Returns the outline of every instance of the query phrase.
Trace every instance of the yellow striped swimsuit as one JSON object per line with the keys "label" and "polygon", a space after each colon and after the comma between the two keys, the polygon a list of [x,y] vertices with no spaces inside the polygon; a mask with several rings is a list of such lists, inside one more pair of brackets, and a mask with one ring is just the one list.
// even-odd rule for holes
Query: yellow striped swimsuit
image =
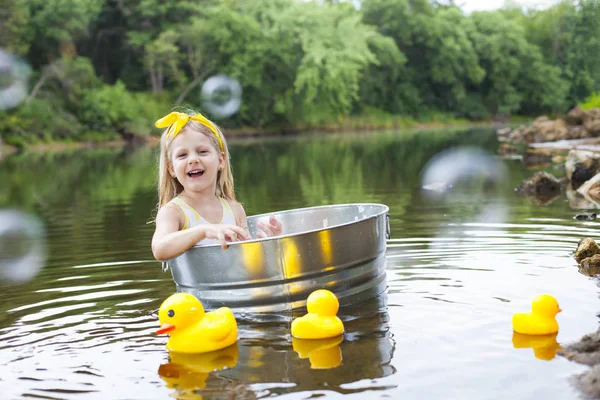
{"label": "yellow striped swimsuit", "polygon": [[[171,202],[180,208],[184,215],[184,225],[182,230],[188,229],[203,224],[211,224],[207,220],[202,217],[197,211],[181,198],[175,197],[169,202]],[[228,201],[222,198],[219,198],[223,209],[223,216],[219,224],[228,224],[237,225],[233,211]],[[197,245],[219,244],[219,240],[206,238],[197,243]]]}

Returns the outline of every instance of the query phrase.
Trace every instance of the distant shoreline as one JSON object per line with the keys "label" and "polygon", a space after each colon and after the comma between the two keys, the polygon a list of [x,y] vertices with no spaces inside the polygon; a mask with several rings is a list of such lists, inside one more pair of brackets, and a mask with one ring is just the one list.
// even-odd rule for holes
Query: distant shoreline
{"label": "distant shoreline", "polygon": [[[477,121],[466,122],[462,121],[454,122],[440,122],[420,123],[404,126],[369,124],[352,128],[348,126],[330,127],[295,128],[274,130],[250,129],[224,129],[227,139],[231,142],[242,139],[266,138],[296,136],[310,134],[354,133],[389,130],[402,131],[429,129],[439,129],[449,127],[460,128],[507,125],[515,122]],[[47,151],[56,152],[88,148],[114,148],[123,147],[129,144],[144,146],[153,146],[158,144],[159,137],[152,135],[146,136],[136,136],[133,141],[124,140],[94,141],[77,142],[71,141],[67,142],[60,141],[34,144],[23,149],[4,143],[0,143],[0,160],[11,154],[21,151],[38,153]]]}

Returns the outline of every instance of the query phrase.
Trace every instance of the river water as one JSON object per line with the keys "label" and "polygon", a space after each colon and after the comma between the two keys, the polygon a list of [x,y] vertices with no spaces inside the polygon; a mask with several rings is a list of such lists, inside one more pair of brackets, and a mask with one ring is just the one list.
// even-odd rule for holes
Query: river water
{"label": "river water", "polygon": [[[599,223],[574,219],[577,212],[563,193],[543,206],[514,192],[515,186],[535,173],[516,158],[496,158],[498,144],[491,128],[463,130],[413,131],[334,135],[308,135],[292,138],[231,142],[231,150],[237,195],[249,215],[279,210],[327,204],[377,202],[390,206],[391,237],[387,252],[387,292],[376,300],[339,311],[347,329],[343,341],[332,349],[341,356],[341,365],[331,369],[311,369],[311,362],[294,350],[287,323],[267,320],[240,320],[238,345],[211,359],[194,358],[175,364],[165,349],[166,336],[156,336],[158,305],[176,289],[172,279],[153,258],[149,246],[154,227],[150,222],[156,201],[156,149],[87,149],[56,153],[14,155],[0,162],[0,208],[19,209],[38,216],[45,225],[49,259],[35,278],[26,283],[0,283],[0,399],[38,398],[49,399],[215,399],[279,397],[297,399],[347,395],[355,398],[450,399],[577,399],[581,397],[570,381],[585,368],[553,354],[557,345],[571,342],[597,329],[600,291],[596,281],[580,274],[572,255],[580,238],[596,234]],[[553,293],[564,311],[558,315],[560,334],[534,353],[532,342],[512,335],[511,314],[528,310],[535,294]],[[489,153],[489,164],[474,161],[466,167],[455,160],[444,167],[463,178],[437,195],[423,189],[424,169],[437,153],[462,146],[469,146]],[[541,166],[558,177],[565,174],[559,167]],[[489,178],[489,165],[503,172]]]}

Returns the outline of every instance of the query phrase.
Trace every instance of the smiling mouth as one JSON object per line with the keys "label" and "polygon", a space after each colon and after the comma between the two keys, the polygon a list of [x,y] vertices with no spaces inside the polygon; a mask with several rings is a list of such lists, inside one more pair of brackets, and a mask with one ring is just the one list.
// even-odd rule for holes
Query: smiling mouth
{"label": "smiling mouth", "polygon": [[204,170],[200,169],[197,169],[195,170],[190,171],[186,174],[190,177],[199,177],[203,175],[204,174]]}

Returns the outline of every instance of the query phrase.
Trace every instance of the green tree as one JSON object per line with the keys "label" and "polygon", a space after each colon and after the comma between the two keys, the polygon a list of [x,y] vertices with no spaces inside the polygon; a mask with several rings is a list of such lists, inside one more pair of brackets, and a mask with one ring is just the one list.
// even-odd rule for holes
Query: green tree
{"label": "green tree", "polygon": [[600,0],[581,0],[577,2],[575,15],[570,18],[572,29],[572,33],[569,42],[569,46],[566,58],[566,73],[572,82],[570,97],[574,102],[585,98],[594,91],[600,89]]}
{"label": "green tree", "polygon": [[533,12],[531,16],[523,20],[527,33],[528,40],[538,46],[541,50],[547,63],[560,68],[563,76],[570,84],[568,95],[568,102],[573,105],[581,101],[594,91],[600,89],[600,1],[596,0],[564,0],[550,8]]}
{"label": "green tree", "polygon": [[89,59],[84,57],[63,57],[46,66],[42,69],[40,78],[34,86],[26,102],[27,104],[34,99],[44,87],[55,95],[59,95],[64,99],[71,104],[76,104],[87,91],[96,88],[100,85],[100,81],[96,76],[92,65]]}
{"label": "green tree", "polygon": [[320,4],[316,2],[299,2],[292,0],[259,0],[240,4],[235,8],[232,2],[205,11],[209,28],[205,40],[212,44],[213,57],[219,60],[220,71],[241,81],[245,97],[253,100],[243,104],[237,119],[242,124],[263,125],[276,122],[293,123],[318,117],[349,113],[358,98],[360,82],[367,67],[378,62],[368,44],[378,35],[374,28],[364,25],[355,10],[346,4]]}
{"label": "green tree", "polygon": [[0,48],[8,51],[16,55],[25,56],[29,49],[33,35],[33,31],[29,23],[30,13],[26,0],[0,0]]}
{"label": "green tree", "polygon": [[526,36],[529,42],[538,46],[547,62],[556,66],[564,67],[566,62],[566,55],[571,34],[571,27],[568,21],[573,18],[576,12],[573,0],[563,1],[549,8],[532,10],[528,15],[521,15],[518,22],[523,25],[526,31]]}
{"label": "green tree", "polygon": [[[361,23],[359,15],[353,15],[344,7],[325,6],[318,8],[307,4],[299,7],[300,16],[299,22],[303,23],[300,35],[301,46],[304,54],[299,67],[294,85],[296,94],[301,94],[303,106],[308,108],[325,106],[331,111],[344,114],[349,112],[353,104],[358,98],[359,83],[363,72],[368,65],[379,63],[369,48],[369,39],[377,35],[375,30]],[[288,23],[292,23],[294,19],[292,13],[287,13]]]}
{"label": "green tree", "polygon": [[[295,101],[288,102],[281,99],[274,109],[285,114],[291,120],[307,118],[321,110],[336,114],[348,114],[358,98],[359,84],[368,65],[380,63],[370,48],[370,44],[380,36],[373,27],[364,24],[354,9],[346,4],[320,4],[313,2],[301,3],[288,1],[280,3],[286,6],[273,15],[273,24],[269,27],[271,40],[277,40],[277,32],[285,32],[284,36],[290,39],[289,52],[300,50],[299,64],[288,65],[290,69],[298,65],[293,84]],[[294,59],[292,53],[287,56],[288,61]]]}
{"label": "green tree", "polygon": [[31,43],[29,58],[37,68],[62,56],[73,56],[77,54],[76,41],[86,35],[90,24],[98,15],[104,0],[82,0],[74,1],[52,0],[27,0],[26,5],[30,14],[29,24],[34,33]]}
{"label": "green tree", "polygon": [[[195,87],[210,75],[219,73],[227,75],[238,80],[247,87],[252,85],[260,89],[265,61],[265,53],[268,45],[262,32],[260,24],[254,18],[226,5],[221,5],[205,9],[202,17],[195,17],[180,30],[180,40],[181,52],[184,56],[184,68],[192,79],[179,96],[175,103],[180,103],[190,92]],[[200,97],[195,95],[197,101]]]}
{"label": "green tree", "polygon": [[360,102],[356,102],[358,111],[365,111],[368,107],[377,108],[390,113],[399,114],[416,114],[421,105],[419,89],[409,79],[411,71],[406,66],[407,58],[398,48],[393,39],[386,36],[380,35],[369,40],[369,46],[379,63],[370,65],[368,70],[363,76],[360,86]]}
{"label": "green tree", "polygon": [[457,8],[451,7],[449,8],[442,8],[437,11],[430,27],[426,30],[419,29],[417,35],[424,38],[423,45],[427,60],[428,68],[420,70],[428,72],[430,90],[436,98],[436,102],[442,110],[464,112],[459,107],[466,97],[468,86],[476,86],[483,80],[486,72],[480,65],[479,55],[470,39],[476,30],[472,20],[466,17]]}
{"label": "green tree", "polygon": [[[427,105],[428,108],[455,111],[465,98],[468,85],[478,84],[484,78],[484,70],[480,67],[477,53],[470,39],[475,29],[471,20],[462,14],[460,10],[452,6],[441,6],[436,8],[424,0],[364,0],[361,9],[366,23],[377,26],[381,34],[392,37],[401,51],[407,56],[406,67],[409,71],[408,78],[418,89],[419,95],[414,97],[414,101]],[[401,79],[397,86],[406,85]]]}
{"label": "green tree", "polygon": [[563,104],[566,93],[566,84],[561,78],[559,69],[546,64],[538,47],[528,42],[525,36],[524,28],[515,21],[507,18],[500,12],[477,12],[471,16],[477,29],[472,38],[475,47],[479,55],[481,65],[486,71],[485,79],[474,90],[479,93],[486,108],[493,114],[509,114],[519,111],[524,104],[528,110],[553,109],[560,109]]}
{"label": "green tree", "polygon": [[179,38],[178,34],[172,30],[166,30],[160,34],[157,38],[144,46],[145,55],[144,56],[144,64],[149,74],[153,93],[162,93],[164,86],[164,81],[168,75],[176,80],[181,80],[181,74],[178,67],[180,56],[180,52],[176,43]]}
{"label": "green tree", "polygon": [[185,64],[192,76],[192,80],[179,95],[175,102],[178,104],[182,102],[190,91],[216,69],[216,61],[210,52],[210,46],[207,42],[207,38],[210,34],[210,28],[206,20],[194,17],[190,22],[180,30],[180,42],[183,48]]}

